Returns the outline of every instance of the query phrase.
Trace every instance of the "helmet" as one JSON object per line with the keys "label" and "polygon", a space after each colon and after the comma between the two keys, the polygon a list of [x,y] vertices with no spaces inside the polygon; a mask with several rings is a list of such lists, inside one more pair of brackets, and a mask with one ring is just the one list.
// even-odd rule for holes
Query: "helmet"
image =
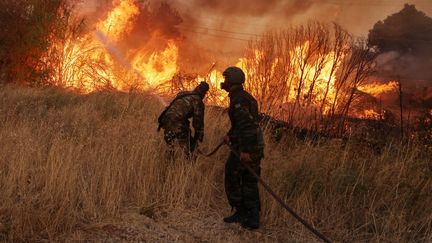
{"label": "helmet", "polygon": [[204,81],[201,81],[203,82],[199,82],[201,83],[197,86],[195,86],[197,87],[193,90],[203,95],[207,94],[206,93],[209,89],[209,84]]}
{"label": "helmet", "polygon": [[239,68],[234,66],[230,66],[232,67],[228,67],[223,73],[223,77],[224,76],[226,81],[231,84],[243,84],[245,81],[245,76],[244,72]]}

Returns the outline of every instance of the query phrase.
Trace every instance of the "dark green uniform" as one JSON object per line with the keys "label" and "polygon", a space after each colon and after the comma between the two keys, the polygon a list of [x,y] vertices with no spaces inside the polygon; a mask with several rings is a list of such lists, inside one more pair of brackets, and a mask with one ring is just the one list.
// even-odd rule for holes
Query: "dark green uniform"
{"label": "dark green uniform", "polygon": [[[185,92],[180,92],[172,102],[161,115],[159,119],[159,126],[164,129],[164,139],[168,145],[173,146],[175,141],[177,143],[189,154],[193,152],[196,146],[197,141],[202,141],[204,134],[204,111],[205,107],[203,101],[203,95],[195,91],[189,91]],[[194,136],[192,136],[189,118],[192,118],[192,125],[195,132]]]}
{"label": "dark green uniform", "polygon": [[[245,152],[251,154],[252,162],[247,162],[255,172],[260,176],[260,162],[263,157],[263,153],[264,145],[262,133],[259,124],[259,115],[257,102],[250,94],[243,90],[243,86],[239,85],[231,88],[229,95],[230,100],[229,115],[232,125],[228,135],[233,148],[238,153]],[[260,204],[257,179],[250,173],[246,170],[237,156],[231,152],[227,161],[225,169],[225,189],[230,205],[238,209],[243,208],[247,210],[256,209],[260,209]]]}

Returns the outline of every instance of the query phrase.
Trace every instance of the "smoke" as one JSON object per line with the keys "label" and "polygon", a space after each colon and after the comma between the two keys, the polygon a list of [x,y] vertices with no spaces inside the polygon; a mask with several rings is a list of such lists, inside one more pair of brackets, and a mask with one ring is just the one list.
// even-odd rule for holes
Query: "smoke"
{"label": "smoke", "polygon": [[420,108],[427,104],[432,102],[430,90],[428,87],[432,87],[432,46],[432,19],[412,5],[407,4],[402,10],[389,16],[383,20],[376,23],[369,33],[369,44],[375,47],[380,54],[377,59],[377,71],[376,76],[384,81],[392,79],[397,80],[402,84],[405,95],[405,99],[406,105],[412,108]]}
{"label": "smoke", "polygon": [[140,13],[135,21],[134,28],[127,38],[124,42],[124,46],[131,48],[141,48],[144,46],[151,50],[160,50],[166,47],[167,40],[173,40],[177,41],[183,38],[181,31],[177,27],[184,21],[176,10],[166,3],[160,3],[152,6],[148,5],[143,6]]}
{"label": "smoke", "polygon": [[[395,0],[390,4],[385,0],[346,1],[284,0],[235,0],[192,0],[188,1],[178,0],[135,0],[140,6],[140,13],[134,20],[134,27],[128,35],[119,43],[115,43],[110,51],[122,63],[127,63],[123,59],[128,60],[128,54],[137,51],[148,50],[149,53],[162,50],[167,46],[168,41],[174,40],[178,46],[179,54],[177,66],[181,71],[188,74],[192,73],[205,74],[212,63],[217,62],[216,69],[223,69],[238,62],[239,58],[243,56],[249,41],[258,38],[266,31],[283,29],[313,20],[327,23],[336,22],[355,36],[367,36],[368,31],[379,21],[400,11],[403,7],[403,1]],[[404,42],[403,39],[394,45],[381,45],[381,53],[377,59],[377,77],[375,81],[387,82],[395,79],[402,83],[404,90],[404,104],[409,107],[424,106],[424,104],[432,104],[432,89],[428,88],[432,81],[432,43],[422,44]],[[90,26],[106,16],[116,2],[109,0],[90,0],[81,2],[81,12],[87,19]],[[391,29],[395,35],[403,35],[399,27],[414,22],[408,17],[394,22],[392,26],[383,28],[384,30]],[[398,101],[398,95],[395,91],[380,98],[381,102],[397,107]],[[432,3],[421,3],[421,0],[412,0],[419,3],[419,9],[432,10]],[[419,28],[407,27],[414,32],[424,32],[424,26],[429,26],[429,23],[419,24]],[[424,12],[426,16],[432,12]],[[389,37],[385,34],[384,39]]]}
{"label": "smoke", "polygon": [[432,56],[427,57],[407,54],[403,54],[399,52],[395,51],[390,51],[382,54],[377,57],[377,68],[382,76],[390,78],[391,76],[395,78],[399,77],[407,83],[416,81],[428,80],[432,81],[432,69],[430,68],[432,65]]}
{"label": "smoke", "polygon": [[242,16],[264,16],[268,14],[274,14],[275,10],[281,9],[285,16],[282,17],[291,17],[298,14],[306,11],[312,6],[313,2],[309,0],[296,0],[292,1],[276,0],[269,0],[265,1],[259,0],[239,0],[235,1],[229,0],[193,0],[193,5],[199,9],[203,10],[207,12],[212,12],[220,14],[227,16],[229,15]]}
{"label": "smoke", "polygon": [[313,3],[314,2],[310,1],[304,0],[306,1],[298,0],[294,0],[296,1],[286,3],[284,9],[285,13],[285,17],[286,16],[290,18],[306,12],[306,11],[312,7]]}
{"label": "smoke", "polygon": [[212,12],[216,12],[225,15],[258,15],[265,14],[272,10],[272,9],[280,4],[280,0],[269,0],[265,1],[257,0],[246,1],[216,0],[195,0],[194,5],[198,8]]}
{"label": "smoke", "polygon": [[[402,84],[404,95],[404,106],[413,110],[426,108],[431,109],[432,107],[432,56],[427,57],[422,55],[418,56],[395,51],[390,51],[382,54],[377,57],[377,73],[375,74],[376,78],[383,82],[387,82],[390,80],[396,80]],[[399,101],[397,96],[393,96],[391,101],[386,102],[394,104],[392,105],[396,107]]]}
{"label": "smoke", "polygon": [[[313,6],[313,2],[309,0],[295,0],[291,1],[281,0],[270,0],[266,1],[258,0],[252,0],[248,1],[244,0],[231,1],[225,0],[195,0],[189,1],[173,0],[169,2],[174,8],[178,9],[183,20],[179,28],[185,38],[181,44],[180,53],[183,58],[183,69],[197,72],[206,71],[211,63],[217,62],[217,68],[220,69],[238,62],[239,58],[243,56],[249,41],[257,38],[265,32],[271,30],[280,28],[281,24],[288,28],[288,22],[293,21],[293,17],[298,17],[306,12]],[[154,0],[151,2],[157,2],[160,0]]]}
{"label": "smoke", "polygon": [[[132,33],[124,43],[124,48],[138,48],[146,45],[150,48],[162,49],[166,39],[179,40],[181,65],[197,70],[206,70],[208,65],[217,60],[219,66],[233,65],[242,56],[249,40],[257,38],[266,31],[283,29],[290,26],[304,23],[311,20],[327,22],[335,22],[341,25],[356,36],[366,36],[367,32],[379,20],[400,10],[403,6],[404,0],[396,0],[390,4],[384,0],[346,1],[282,0],[235,0],[192,0],[188,1],[178,0],[140,0],[140,4],[142,9]],[[411,75],[415,74],[416,78],[426,79],[430,77],[430,72],[427,67],[431,62],[430,60],[412,61],[413,57],[405,56],[398,50],[394,50],[398,55],[391,57],[381,69],[386,70],[403,70],[407,72],[400,75]],[[88,17],[90,23],[95,22],[103,16],[112,6],[112,0],[90,0],[81,2],[81,10]],[[426,3],[420,0],[413,0],[421,9],[432,10],[432,2]]]}

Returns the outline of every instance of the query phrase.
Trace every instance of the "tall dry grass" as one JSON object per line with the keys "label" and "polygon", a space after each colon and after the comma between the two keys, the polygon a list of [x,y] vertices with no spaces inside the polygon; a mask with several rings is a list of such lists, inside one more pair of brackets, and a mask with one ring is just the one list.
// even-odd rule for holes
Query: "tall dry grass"
{"label": "tall dry grass", "polygon": [[[229,152],[224,148],[210,159],[199,156],[195,164],[178,157],[173,161],[168,160],[164,152],[165,148],[161,135],[156,132],[156,119],[162,108],[155,98],[148,94],[100,93],[81,95],[54,89],[38,89],[10,86],[0,87],[0,226],[0,239],[9,241],[56,240],[85,224],[93,223],[118,214],[123,208],[151,205],[162,205],[169,210],[187,210],[204,214],[228,209],[223,189],[223,162]],[[266,131],[266,156],[262,163],[264,179],[301,215],[309,220],[331,238],[338,241],[431,241],[432,206],[431,153],[420,145],[413,144],[401,146],[397,143],[390,143],[380,155],[351,141],[345,146],[339,140],[323,141],[301,141],[288,134],[279,142],[272,141]],[[307,231],[281,208],[266,192],[262,191],[262,219],[264,230],[273,236],[290,234],[294,238],[313,239]],[[208,151],[225,133],[229,125],[225,112],[208,107],[206,115],[205,141],[201,148]]]}

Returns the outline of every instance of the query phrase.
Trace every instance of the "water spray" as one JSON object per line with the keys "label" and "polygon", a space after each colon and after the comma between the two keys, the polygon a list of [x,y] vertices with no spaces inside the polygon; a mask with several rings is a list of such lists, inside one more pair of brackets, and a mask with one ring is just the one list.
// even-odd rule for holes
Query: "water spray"
{"label": "water spray", "polygon": [[120,50],[113,45],[105,34],[98,30],[94,31],[94,35],[107,49],[112,55],[116,57],[117,61],[118,61],[127,69],[131,71],[136,75],[150,88],[146,91],[148,91],[159,100],[159,102],[165,106],[167,106],[167,102],[158,94],[154,86],[145,79],[138,70],[136,70],[124,56],[120,51]]}

